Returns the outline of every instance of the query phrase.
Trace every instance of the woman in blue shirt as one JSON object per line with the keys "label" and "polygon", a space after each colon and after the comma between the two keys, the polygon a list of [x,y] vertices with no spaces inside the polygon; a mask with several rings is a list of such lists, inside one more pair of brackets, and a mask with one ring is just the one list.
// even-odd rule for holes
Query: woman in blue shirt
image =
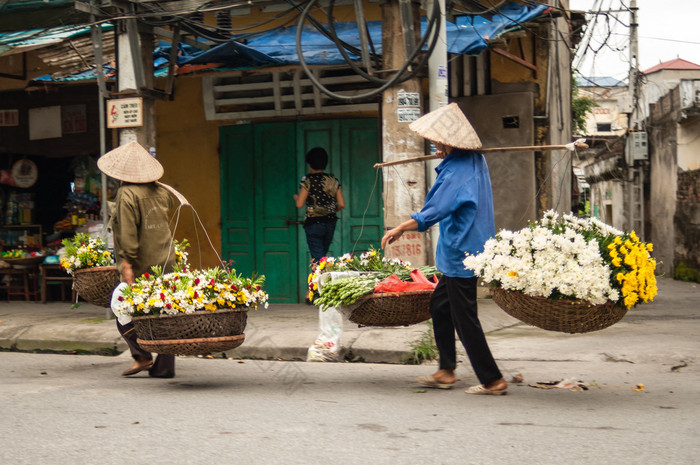
{"label": "woman in blue shirt", "polygon": [[477,277],[462,264],[466,253],[475,254],[482,252],[485,241],[495,234],[492,193],[488,168],[484,156],[473,150],[481,148],[481,142],[457,104],[453,103],[423,116],[409,126],[415,132],[436,144],[438,157],[443,159],[436,169],[437,179],[427,195],[422,210],[412,214],[410,219],[387,232],[382,240],[382,248],[395,241],[406,231],[424,231],[439,222],[439,236],[436,252],[436,266],[443,274],[432,296],[430,305],[434,332],[439,355],[439,369],[432,375],[419,377],[418,382],[425,386],[446,389],[454,387],[456,363],[455,329],[467,353],[475,373],[481,384],[466,389],[467,394],[490,395],[502,395],[507,393],[507,385],[490,351],[478,317],[476,291]]}

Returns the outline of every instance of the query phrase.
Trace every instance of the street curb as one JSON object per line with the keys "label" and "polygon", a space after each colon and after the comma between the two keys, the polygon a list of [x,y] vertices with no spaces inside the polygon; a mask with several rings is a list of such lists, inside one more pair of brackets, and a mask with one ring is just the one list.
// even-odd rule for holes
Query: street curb
{"label": "street curb", "polygon": [[[37,351],[68,353],[86,353],[115,356],[128,351],[128,347],[117,331],[114,319],[105,319],[105,309],[85,304],[74,310],[67,303],[39,304],[31,302],[11,302],[10,307],[0,307],[0,349],[28,352]],[[308,350],[318,336],[318,308],[309,306],[277,304],[268,311],[261,309],[250,313],[246,330],[246,342],[241,346],[224,354],[228,357],[238,359],[306,361]],[[412,356],[413,347],[428,330],[428,322],[406,327],[360,327],[346,320],[344,324],[340,344],[339,360],[362,361],[369,363],[404,364]],[[520,323],[500,310],[491,299],[479,298],[480,317],[485,333],[492,332]],[[458,351],[463,349],[457,340]]]}

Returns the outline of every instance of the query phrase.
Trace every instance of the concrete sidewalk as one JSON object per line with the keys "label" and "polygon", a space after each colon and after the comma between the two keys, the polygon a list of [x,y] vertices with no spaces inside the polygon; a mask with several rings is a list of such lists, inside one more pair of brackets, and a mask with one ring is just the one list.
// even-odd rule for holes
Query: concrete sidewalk
{"label": "concrete sidewalk", "polygon": [[[118,332],[110,310],[83,303],[74,310],[68,302],[50,302],[46,304],[30,302],[0,302],[0,348],[24,351],[50,351],[83,352],[114,355],[127,351],[127,347]],[[246,339],[243,345],[227,353],[229,357],[263,359],[306,360],[308,350],[319,334],[319,311],[317,307],[305,305],[273,304],[268,309],[249,310],[246,331]],[[341,340],[342,354],[368,362],[387,363],[402,363],[409,357],[414,343],[421,339],[428,329],[427,323],[404,327],[379,328],[375,327],[360,327],[345,320]],[[483,298],[479,300],[480,317],[485,331],[490,332],[517,324],[517,320],[513,319],[496,306],[491,299]]]}
{"label": "concrete sidewalk", "polygon": [[[653,336],[664,327],[673,334],[693,340],[696,329],[693,320],[700,318],[700,284],[686,283],[658,277],[659,294],[651,304],[645,304],[629,312],[621,322],[604,331],[575,336],[541,330],[524,325],[501,310],[490,298],[486,298],[486,288],[480,288],[479,308],[480,318],[485,331],[492,334],[490,340],[497,348],[507,343],[521,344],[523,338],[547,338],[555,340],[563,337],[585,345],[599,338],[611,338],[624,346],[625,337],[644,335],[649,358],[665,349],[656,345],[664,340]],[[110,310],[87,304],[73,310],[68,302],[39,303],[14,301],[0,303],[0,349],[31,351],[85,352],[129,357],[126,345],[118,332]],[[267,309],[249,311],[245,344],[225,354],[232,358],[306,360],[308,350],[320,333],[318,308],[306,305],[273,304]],[[346,321],[341,339],[342,355],[348,355],[353,359],[379,363],[402,363],[409,357],[413,345],[425,335],[428,328],[427,323],[404,327],[361,327]],[[462,356],[465,352],[458,343],[458,351]],[[541,357],[548,356],[545,350]]]}

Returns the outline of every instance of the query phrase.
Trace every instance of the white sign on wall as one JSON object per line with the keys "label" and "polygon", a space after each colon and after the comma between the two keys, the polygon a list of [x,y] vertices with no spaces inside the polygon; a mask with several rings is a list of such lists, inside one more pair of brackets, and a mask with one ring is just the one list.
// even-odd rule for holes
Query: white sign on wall
{"label": "white sign on wall", "polygon": [[397,94],[397,119],[399,123],[409,123],[417,120],[420,116],[420,93],[416,92],[411,92],[399,91]]}
{"label": "white sign on wall", "polygon": [[113,128],[137,127],[143,125],[142,97],[131,98],[107,100],[107,128]]}
{"label": "white sign on wall", "polygon": [[395,111],[397,111],[398,123],[409,123],[417,120],[420,116],[420,108],[399,108]]}
{"label": "white sign on wall", "polygon": [[420,107],[420,94],[417,92],[403,92],[401,91],[397,93],[397,107]]}
{"label": "white sign on wall", "polygon": [[29,108],[29,140],[37,140],[62,137],[61,110],[61,106],[52,106],[48,107]]}

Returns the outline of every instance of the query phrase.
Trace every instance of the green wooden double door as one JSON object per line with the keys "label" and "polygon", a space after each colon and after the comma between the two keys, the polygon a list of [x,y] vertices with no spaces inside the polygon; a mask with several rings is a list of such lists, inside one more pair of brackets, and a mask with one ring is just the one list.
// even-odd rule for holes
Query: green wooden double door
{"label": "green wooden double door", "polygon": [[340,214],[329,255],[334,256],[367,250],[370,246],[379,247],[383,231],[382,185],[381,172],[372,166],[380,160],[379,141],[377,119],[364,119],[266,123],[221,127],[220,132],[221,211],[222,223],[222,259],[231,260],[236,271],[246,274],[256,271],[266,276],[266,289],[273,303],[302,303],[306,294],[310,257],[303,228],[303,209],[296,208],[292,195],[298,191],[300,178],[308,171],[303,157],[309,149],[320,145],[329,152],[329,163],[326,171],[332,173],[341,181],[346,207]]}

